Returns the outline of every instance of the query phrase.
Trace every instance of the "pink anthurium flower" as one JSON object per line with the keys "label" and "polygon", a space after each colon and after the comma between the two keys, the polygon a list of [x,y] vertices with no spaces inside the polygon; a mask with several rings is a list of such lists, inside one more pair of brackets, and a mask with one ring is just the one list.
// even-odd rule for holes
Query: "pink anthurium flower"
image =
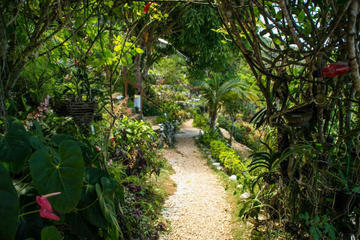
{"label": "pink anthurium flower", "polygon": [[52,212],[49,211],[45,208],[41,208],[40,211],[40,215],[42,218],[51,219],[49,220],[59,221],[60,219],[59,217]]}
{"label": "pink anthurium flower", "polygon": [[36,201],[40,207],[40,215],[42,218],[46,218],[52,220],[58,221],[60,218],[56,215],[53,212],[52,206],[51,205],[47,198],[53,196],[55,196],[61,194],[61,192],[56,192],[41,196],[36,196]]}
{"label": "pink anthurium flower", "polygon": [[53,211],[52,208],[51,204],[50,203],[47,198],[40,196],[36,196],[36,201],[41,208],[41,209],[45,209],[51,212]]}

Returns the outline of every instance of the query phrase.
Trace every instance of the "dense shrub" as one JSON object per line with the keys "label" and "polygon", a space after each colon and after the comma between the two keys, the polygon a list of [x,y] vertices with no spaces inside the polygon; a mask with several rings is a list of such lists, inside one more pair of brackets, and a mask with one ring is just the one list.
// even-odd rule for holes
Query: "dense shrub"
{"label": "dense shrub", "polygon": [[143,121],[133,120],[125,116],[116,122],[113,133],[113,138],[111,138],[112,145],[110,149],[112,150],[110,159],[112,162],[119,161],[123,163],[127,168],[127,174],[141,176],[150,173],[155,170],[159,171],[162,166],[162,162],[157,159],[159,159],[156,153],[157,144],[156,143],[157,134],[154,132],[149,124]]}
{"label": "dense shrub", "polygon": [[200,143],[209,148],[210,146],[211,141],[219,139],[221,139],[221,134],[219,130],[217,129],[215,130],[205,129],[203,134],[200,135],[199,140]]}
{"label": "dense shrub", "polygon": [[232,149],[230,148],[220,153],[219,158],[220,162],[222,162],[224,166],[228,171],[230,174],[234,174],[238,176],[241,176],[241,174],[246,168],[246,166],[242,163],[243,159],[241,159],[239,155]]}
{"label": "dense shrub", "polygon": [[247,171],[246,164],[247,160],[241,157],[235,150],[228,146],[223,142],[218,140],[213,140],[215,141],[211,141],[210,146],[211,155],[222,163],[228,173],[233,174],[234,174],[240,177],[243,173],[245,171]]}
{"label": "dense shrub", "polygon": [[160,124],[160,128],[158,131],[159,134],[158,135],[159,141],[161,145],[165,144],[169,146],[170,147],[174,147],[175,145],[176,138],[175,137],[176,132],[178,129],[178,121],[172,121],[168,120]]}
{"label": "dense shrub", "polygon": [[237,152],[222,141],[218,140],[213,140],[210,144],[210,150],[212,157],[219,161],[224,167],[226,172],[229,174],[233,174],[238,177],[238,181],[241,185],[241,191],[246,191],[253,192],[254,190],[252,184],[256,177],[259,172],[249,172],[248,164],[249,166],[249,160],[244,158],[240,155]]}
{"label": "dense shrub", "polygon": [[152,102],[145,99],[144,98],[143,105],[143,115],[146,116],[157,116],[161,114],[161,111],[158,105],[156,105]]}
{"label": "dense shrub", "polygon": [[166,121],[179,121],[182,119],[179,119],[178,114],[181,109],[179,105],[174,102],[170,101],[168,101],[163,104],[161,108],[161,114],[157,117],[156,122],[158,123],[162,123]]}
{"label": "dense shrub", "polygon": [[219,157],[220,153],[224,151],[229,148],[223,141],[218,140],[214,140],[210,142],[210,149],[212,157],[218,160],[219,160]]}
{"label": "dense shrub", "polygon": [[161,201],[159,202],[156,198],[154,190],[150,185],[137,178],[131,177],[126,179],[125,178],[124,187],[124,202],[122,206],[122,210],[117,217],[120,224],[120,228],[122,229],[124,239],[158,239],[160,230],[164,230],[156,221],[160,213],[161,207]]}
{"label": "dense shrub", "polygon": [[[96,134],[85,137],[78,131],[72,135],[58,134],[53,131],[44,131],[38,121],[34,121],[27,125],[27,129],[23,128],[23,123],[16,119],[10,118],[6,121],[8,131],[4,134],[0,134],[0,181],[6,184],[2,190],[12,200],[0,202],[0,208],[8,210],[0,215],[6,218],[7,232],[0,236],[1,239],[12,239],[16,233],[17,239],[39,239],[45,229],[52,228],[54,235],[61,235],[68,239],[138,239],[145,235],[150,239],[158,235],[154,222],[157,216],[153,209],[156,204],[136,191],[129,187],[129,182],[138,182],[139,191],[146,195],[150,188],[145,181],[153,173],[159,173],[162,163],[157,154],[154,142],[155,134],[149,125],[145,123],[124,118],[116,122],[112,139],[107,139],[108,134],[104,129],[107,125],[95,124]],[[52,209],[43,204],[49,194],[53,195],[49,199]],[[53,222],[59,220],[55,228]],[[132,226],[128,228],[123,226]]]}
{"label": "dense shrub", "polygon": [[194,118],[193,125],[195,127],[202,129],[204,129],[208,127],[209,120],[208,115],[204,114],[201,114],[195,113],[193,117]]}

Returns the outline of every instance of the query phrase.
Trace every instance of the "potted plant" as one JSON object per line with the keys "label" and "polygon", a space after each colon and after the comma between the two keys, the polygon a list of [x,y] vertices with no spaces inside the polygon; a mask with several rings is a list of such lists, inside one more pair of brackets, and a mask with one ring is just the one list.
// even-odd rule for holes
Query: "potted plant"
{"label": "potted plant", "polygon": [[313,117],[314,105],[313,103],[308,103],[293,107],[289,109],[284,113],[284,117],[286,120],[288,125],[294,127],[300,127],[305,125],[309,123]]}
{"label": "potted plant", "polygon": [[94,116],[97,108],[96,96],[98,95],[97,89],[93,87],[97,79],[90,79],[88,70],[85,64],[80,64],[76,61],[74,61],[75,65],[69,73],[65,75],[64,79],[62,83],[65,88],[61,94],[55,94],[55,110],[59,115],[66,116],[71,116],[74,120],[76,124],[81,125],[88,125],[94,120]]}

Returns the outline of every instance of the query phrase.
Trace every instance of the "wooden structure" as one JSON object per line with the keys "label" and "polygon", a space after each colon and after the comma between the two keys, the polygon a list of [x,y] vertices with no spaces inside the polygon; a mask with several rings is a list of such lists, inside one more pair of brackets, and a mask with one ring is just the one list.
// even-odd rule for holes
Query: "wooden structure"
{"label": "wooden structure", "polygon": [[81,125],[90,125],[94,118],[95,113],[96,111],[97,103],[95,102],[69,102],[68,107],[68,111],[69,109],[70,116],[72,116],[76,124]]}

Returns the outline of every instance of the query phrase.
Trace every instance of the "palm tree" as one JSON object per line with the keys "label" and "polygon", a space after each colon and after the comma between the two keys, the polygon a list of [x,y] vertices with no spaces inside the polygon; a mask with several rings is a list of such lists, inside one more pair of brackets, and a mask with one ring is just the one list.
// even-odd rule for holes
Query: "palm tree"
{"label": "palm tree", "polygon": [[235,93],[230,93],[228,97],[226,98],[225,107],[225,113],[230,117],[231,121],[231,128],[229,132],[230,134],[229,145],[232,146],[232,139],[234,135],[234,126],[236,119],[237,114],[241,111],[240,110],[239,105],[243,103],[243,97],[240,96],[240,94],[233,92]]}
{"label": "palm tree", "polygon": [[208,106],[209,112],[209,125],[210,129],[214,129],[215,124],[217,116],[220,109],[229,99],[228,97],[231,93],[236,92],[240,93],[243,88],[244,90],[244,84],[238,79],[233,79],[229,80],[223,79],[215,75],[214,77],[210,77],[200,82],[196,83],[201,93],[203,98],[205,98]]}

